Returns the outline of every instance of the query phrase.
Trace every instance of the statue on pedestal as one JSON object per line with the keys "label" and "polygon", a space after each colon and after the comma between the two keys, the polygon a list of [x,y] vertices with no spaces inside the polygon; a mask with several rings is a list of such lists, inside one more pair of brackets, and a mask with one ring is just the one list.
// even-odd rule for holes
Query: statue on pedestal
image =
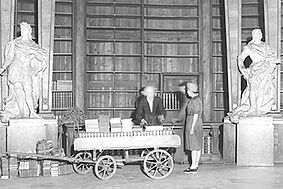
{"label": "statue on pedestal", "polygon": [[32,29],[30,25],[24,21],[20,25],[21,32],[21,36],[16,38],[12,40],[6,45],[4,57],[4,61],[0,70],[1,76],[7,69],[7,76],[9,92],[8,96],[5,101],[4,114],[3,112],[1,122],[7,122],[11,118],[41,118],[36,112],[40,95],[41,81],[43,71],[47,68],[46,60],[47,56],[45,50],[39,47],[32,39]]}
{"label": "statue on pedestal", "polygon": [[[274,50],[272,50],[268,44],[262,41],[262,33],[260,29],[254,29],[252,32],[252,40],[244,47],[242,52],[238,57],[238,66],[239,70],[247,82],[247,85],[242,95],[241,99],[240,106],[235,109],[229,114],[231,121],[236,122],[239,117],[244,116],[260,116],[268,113],[271,109],[275,101],[276,97],[276,65],[280,63]],[[245,59],[249,56],[252,62],[248,68],[244,64]]]}

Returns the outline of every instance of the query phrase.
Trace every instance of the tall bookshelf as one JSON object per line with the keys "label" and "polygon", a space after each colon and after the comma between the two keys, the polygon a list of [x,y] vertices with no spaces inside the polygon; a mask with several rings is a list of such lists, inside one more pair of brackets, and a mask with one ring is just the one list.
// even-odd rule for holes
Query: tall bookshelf
{"label": "tall bookshelf", "polygon": [[74,4],[72,0],[55,0],[55,13],[54,36],[54,42],[53,65],[52,90],[52,110],[56,112],[65,111],[73,106],[73,53],[73,24]]}
{"label": "tall bookshelf", "polygon": [[265,28],[264,27],[264,17],[263,0],[242,0],[242,33],[241,31],[242,37],[241,41],[242,43],[242,47],[248,43],[251,38],[251,33],[253,29],[257,28],[261,28],[264,37]]}
{"label": "tall bookshelf", "polygon": [[86,81],[87,85],[86,94],[86,111],[89,118],[95,117],[99,114],[106,114],[117,117],[128,118],[134,108],[134,102],[137,96],[138,91],[142,86],[151,85],[157,88],[160,96],[162,97],[167,110],[175,111],[179,108],[178,104],[174,104],[167,102],[169,98],[177,99],[179,94],[175,94],[178,89],[178,84],[182,81],[189,81],[198,82],[199,70],[199,6],[197,0],[153,0],[149,1],[145,0],[110,0],[106,1],[98,0],[89,0],[87,4],[87,24],[86,28],[87,32],[86,49],[87,53],[86,60]]}
{"label": "tall bookshelf", "polygon": [[32,28],[32,36],[34,41],[37,42],[38,42],[38,22],[37,24],[38,16],[38,1],[36,0],[16,0],[15,5],[16,3],[15,9],[15,13],[14,32],[14,37],[16,37],[20,36],[20,23],[22,22],[26,22],[30,24]]}
{"label": "tall bookshelf", "polygon": [[[280,79],[281,77],[280,86],[280,111],[283,111],[283,66],[281,66],[280,75],[281,75]],[[283,60],[283,34],[282,36],[283,30],[283,26],[281,25],[281,60]],[[282,24],[283,18],[283,0],[281,2],[281,22]]]}
{"label": "tall bookshelf", "polygon": [[159,91],[168,114],[174,116],[176,110],[179,110],[180,106],[178,103],[179,99],[178,88],[178,84],[184,81],[199,82],[199,54],[200,45],[199,44],[200,37],[199,30],[199,1],[191,0],[169,0],[165,1],[157,0],[153,1],[147,0],[144,5],[144,26],[143,30],[144,36],[144,57],[143,80],[143,85],[154,85]]}
{"label": "tall bookshelf", "polygon": [[228,88],[227,77],[227,66],[225,48],[226,50],[225,43],[226,45],[225,38],[225,27],[224,0],[213,0],[212,5],[212,30],[213,34],[212,41],[212,51],[213,49],[212,58],[212,67],[213,87],[212,96],[213,94],[212,109],[213,110],[212,117],[212,122],[222,122],[224,117],[228,110],[228,92],[226,89]]}

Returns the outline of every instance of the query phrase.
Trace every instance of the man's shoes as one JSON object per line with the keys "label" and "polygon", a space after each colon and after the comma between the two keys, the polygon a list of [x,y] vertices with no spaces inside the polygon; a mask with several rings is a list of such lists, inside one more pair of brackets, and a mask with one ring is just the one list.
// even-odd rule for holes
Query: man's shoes
{"label": "man's shoes", "polygon": [[189,174],[196,174],[198,172],[198,168],[194,169],[188,168],[185,170],[184,169],[184,173]]}

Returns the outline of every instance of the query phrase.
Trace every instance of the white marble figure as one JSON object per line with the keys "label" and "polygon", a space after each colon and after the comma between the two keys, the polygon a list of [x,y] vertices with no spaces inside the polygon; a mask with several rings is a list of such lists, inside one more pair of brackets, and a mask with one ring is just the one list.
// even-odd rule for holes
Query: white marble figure
{"label": "white marble figure", "polygon": [[[244,91],[241,98],[240,106],[233,110],[231,114],[230,113],[230,118],[237,119],[242,116],[260,116],[268,113],[271,109],[275,101],[276,95],[276,64],[280,63],[274,50],[272,50],[268,44],[262,41],[262,33],[260,29],[254,29],[252,32],[252,40],[244,47],[242,52],[238,57],[238,66],[239,70],[247,82],[247,86]],[[252,62],[248,68],[245,67],[244,62],[248,55],[252,61]]]}
{"label": "white marble figure", "polygon": [[7,69],[8,84],[9,90],[9,94],[5,101],[4,113],[2,115],[2,122],[5,122],[9,120],[9,118],[38,118],[40,117],[35,111],[38,106],[38,102],[40,95],[40,80],[41,80],[43,71],[46,69],[46,52],[35,43],[32,39],[32,29],[30,25],[23,21],[20,25],[21,32],[21,36],[16,38],[12,40],[6,45],[4,57],[4,61],[0,70],[1,76]]}

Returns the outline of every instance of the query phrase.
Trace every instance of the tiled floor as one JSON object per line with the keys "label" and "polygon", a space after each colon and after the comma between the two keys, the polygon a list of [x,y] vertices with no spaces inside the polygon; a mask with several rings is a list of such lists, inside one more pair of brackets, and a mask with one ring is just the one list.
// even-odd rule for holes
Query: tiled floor
{"label": "tiled floor", "polygon": [[256,189],[283,188],[283,164],[277,164],[273,167],[239,167],[235,165],[215,164],[205,164],[200,166],[198,175],[188,175],[183,173],[183,169],[185,169],[188,165],[175,165],[173,172],[170,176],[162,180],[153,180],[145,176],[141,171],[139,165],[127,165],[121,169],[118,169],[117,173],[109,181],[99,181],[91,172],[86,175],[81,175],[74,173],[70,175],[54,177],[19,178],[7,180],[0,180],[0,189],[9,188],[17,189],[26,188],[50,188],[54,189],[61,188],[81,188],[86,189],[90,188],[93,189],[97,188],[102,189],[106,188],[109,189],[142,188],[149,189],[153,188],[172,189],[193,189],[197,188],[206,189],[229,189],[233,188],[240,189]]}

